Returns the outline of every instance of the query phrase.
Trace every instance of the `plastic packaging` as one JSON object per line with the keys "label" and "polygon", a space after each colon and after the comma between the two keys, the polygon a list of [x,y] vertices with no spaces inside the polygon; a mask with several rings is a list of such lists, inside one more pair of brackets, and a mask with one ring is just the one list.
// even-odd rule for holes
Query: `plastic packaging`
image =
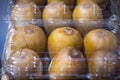
{"label": "plastic packaging", "polygon": [[[120,80],[120,35],[119,22],[117,10],[119,10],[114,6],[119,3],[112,0],[107,0],[107,3],[99,4],[91,0],[83,0],[78,4],[74,2],[72,6],[61,1],[53,2],[48,4],[44,3],[39,5],[35,2],[31,0],[24,0],[16,1],[14,0],[10,2],[8,13],[9,19],[8,18],[9,29],[7,34],[4,48],[2,58],[2,76],[1,80],[45,80],[82,80],[86,79],[93,80]],[[43,0],[46,2],[48,0]]]}

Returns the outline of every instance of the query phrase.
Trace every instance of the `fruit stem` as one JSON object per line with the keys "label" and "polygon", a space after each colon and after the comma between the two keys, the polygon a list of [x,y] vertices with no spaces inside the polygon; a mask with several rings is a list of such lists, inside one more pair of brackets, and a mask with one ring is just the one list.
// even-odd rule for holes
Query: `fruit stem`
{"label": "fruit stem", "polygon": [[74,58],[79,58],[80,56],[80,52],[77,50],[71,50],[70,53],[71,57]]}
{"label": "fruit stem", "polygon": [[64,31],[66,33],[64,34],[71,35],[75,32],[71,29],[72,28],[66,27]]}

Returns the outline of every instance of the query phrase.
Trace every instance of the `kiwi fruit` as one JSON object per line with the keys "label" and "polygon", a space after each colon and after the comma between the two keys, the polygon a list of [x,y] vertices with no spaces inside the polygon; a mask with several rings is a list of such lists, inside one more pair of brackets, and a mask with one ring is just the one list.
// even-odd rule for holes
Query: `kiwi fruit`
{"label": "kiwi fruit", "polygon": [[27,49],[21,49],[12,53],[11,54],[8,60],[7,61],[6,66],[7,66],[5,70],[6,75],[12,80],[27,80],[36,79],[36,80],[41,78],[42,74],[42,63],[37,53],[32,50],[25,48]]}
{"label": "kiwi fruit", "polygon": [[14,23],[17,25],[21,23],[22,24],[27,24],[32,23],[32,20],[39,19],[41,19],[41,10],[37,7],[35,3],[26,1],[23,1],[19,2],[16,4],[12,10],[11,17],[11,19],[13,22]]}
{"label": "kiwi fruit", "polygon": [[[73,15],[73,19],[75,20],[79,20],[80,18],[87,19],[95,20],[95,21],[99,19],[102,19],[102,13],[100,7],[95,3],[92,1],[87,2],[89,1],[84,1],[82,2],[77,6],[76,7],[74,10]],[[79,15],[74,15],[77,14]],[[94,11],[93,12],[93,10],[94,10]],[[90,13],[91,13],[91,14],[90,15]]]}
{"label": "kiwi fruit", "polygon": [[74,6],[75,2],[75,0],[47,0],[49,5],[50,3],[58,1],[64,2],[67,6]]}
{"label": "kiwi fruit", "polygon": [[90,54],[97,50],[114,50],[112,51],[116,50],[117,46],[117,42],[118,44],[116,36],[111,32],[107,30],[103,29],[96,29],[91,31],[85,36],[84,41],[84,46],[86,54],[86,55],[89,59],[91,55],[92,57],[92,54]]}
{"label": "kiwi fruit", "polygon": [[103,17],[102,12],[100,7],[95,2],[91,1],[84,1],[80,3],[78,3],[80,4],[76,6],[73,12],[72,17],[73,15],[73,20],[75,24],[77,29],[78,29],[84,37],[86,34],[87,33],[91,30],[98,28],[101,28],[102,26],[102,24],[98,24],[101,22],[99,21],[103,19]]}
{"label": "kiwi fruit", "polygon": [[16,4],[17,3],[21,1],[29,1],[33,2],[38,6],[42,6],[46,5],[47,1],[48,0],[16,0]]}
{"label": "kiwi fruit", "polygon": [[91,58],[88,59],[88,67],[89,71],[88,69],[89,75],[90,80],[120,80],[118,79],[114,79],[118,77],[120,73],[120,68],[119,70],[120,66],[120,59],[118,55],[116,55],[118,54],[109,50],[99,50],[95,52],[93,52],[93,56],[92,54]]}
{"label": "kiwi fruit", "polygon": [[48,40],[48,49],[50,57],[52,58],[63,48],[68,46],[72,46],[79,50],[81,50],[82,46],[82,38],[79,32],[73,28],[67,27],[61,27],[63,28],[58,28],[56,29],[49,35]]}
{"label": "kiwi fruit", "polygon": [[48,35],[55,29],[57,29],[55,28],[62,26],[60,27],[66,26],[70,26],[70,24],[72,20],[72,12],[69,7],[66,6],[63,2],[57,1],[58,2],[53,2],[49,4],[46,6],[45,7],[43,11],[43,15],[42,16],[44,23],[45,29]]}
{"label": "kiwi fruit", "polygon": [[[87,66],[85,57],[83,56],[82,52],[81,52],[78,50],[74,48],[69,46],[70,47],[65,47],[60,50],[55,56],[52,60],[49,67],[49,72],[50,80],[78,80],[78,79],[82,80],[85,78],[83,77],[81,76],[85,75],[86,75],[87,70]],[[77,78],[79,77],[75,77],[78,75],[79,76],[80,76],[82,77]]]}
{"label": "kiwi fruit", "polygon": [[14,51],[21,49],[28,48],[33,50],[39,54],[41,56],[44,51],[46,47],[46,37],[43,31],[40,27],[33,25],[25,25],[27,26],[18,27],[15,33],[12,38],[11,50],[12,49]]}

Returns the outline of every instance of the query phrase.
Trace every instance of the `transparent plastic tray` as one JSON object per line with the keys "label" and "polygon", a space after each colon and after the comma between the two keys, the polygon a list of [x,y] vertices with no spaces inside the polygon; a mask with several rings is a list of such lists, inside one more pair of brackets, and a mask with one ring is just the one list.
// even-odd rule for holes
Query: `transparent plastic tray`
{"label": "transparent plastic tray", "polygon": [[[23,1],[23,5],[22,3],[21,5],[22,1],[17,3],[13,0],[14,1],[11,1],[8,7],[8,13],[7,18],[5,17],[6,22],[8,22],[9,26],[8,32],[6,38],[5,44],[2,57],[2,76],[1,80],[39,80],[37,79],[46,80],[88,80],[86,79],[95,80],[119,80],[120,78],[120,44],[120,29],[119,25],[118,6],[116,0],[106,0],[107,2],[108,3],[98,5],[98,4],[93,5],[93,7],[97,5],[100,9],[102,14],[102,20],[101,18],[97,20],[92,18],[87,19],[83,14],[83,18],[75,19],[73,15],[74,11],[76,8],[76,3],[73,4],[75,5],[65,5],[64,3],[60,2],[53,3],[49,4],[49,6],[45,3],[43,6],[35,5],[35,3],[29,2],[30,0]],[[107,47],[101,49],[109,49],[107,50],[101,50],[95,51],[96,54],[91,57],[87,57],[86,53],[90,54],[95,52],[86,52],[84,43],[85,44],[84,40],[87,34],[93,30],[97,30],[98,29],[103,29],[110,32],[110,34],[114,35],[116,37],[115,40],[115,46],[111,47],[110,49],[106,48]],[[28,38],[25,37],[27,33],[23,33],[27,30],[28,34],[32,34],[36,29],[37,31],[39,27],[43,32],[41,32],[42,36],[45,35],[46,40],[40,43],[39,47],[43,47],[43,43],[45,45],[44,50],[40,51],[33,51],[36,47],[36,42],[40,40],[38,39],[44,38],[36,34],[32,39],[31,36],[27,36]],[[19,38],[21,43],[17,43],[20,45],[24,44],[22,43],[27,43],[26,46],[22,46],[21,49],[14,50],[12,45],[16,43],[13,40],[15,36],[15,34],[17,34],[22,38]],[[62,31],[58,33],[54,34],[57,38],[52,41],[50,45],[48,41],[50,39],[49,38],[53,33],[55,30],[63,28],[65,29],[63,32],[64,33],[68,34],[67,37],[62,36],[63,38],[59,39],[62,35]],[[58,44],[59,45],[63,46],[59,52],[56,51],[52,53],[56,54],[53,58],[52,54],[49,48],[51,47],[54,42],[55,43],[53,49],[57,49]],[[108,37],[112,35],[108,35],[104,40],[106,45],[102,47],[112,44],[114,44],[114,39]],[[100,42],[101,36],[94,42],[98,42],[98,43],[94,45],[98,47],[104,44],[100,44]],[[87,8],[91,7],[90,3],[86,2],[88,3],[84,4],[85,8]],[[77,33],[77,37],[79,34],[79,39],[73,37],[69,38],[72,34],[76,35]],[[91,63],[89,67],[89,61],[92,61],[95,65],[91,66]],[[76,47],[77,43],[78,43],[82,46],[83,47]],[[96,12],[94,8],[92,9],[92,13]],[[51,11],[51,13],[45,12],[45,10]],[[25,51],[27,51],[32,55],[28,55]],[[97,54],[103,52],[104,56],[101,54]],[[64,17],[63,14],[66,16],[71,16],[69,17]],[[40,54],[40,56],[39,57],[35,54]],[[68,46],[65,45],[69,42],[71,43],[67,45]],[[59,12],[59,10],[63,11],[64,12]],[[92,5],[95,2],[91,2]],[[36,10],[40,8],[40,11]],[[30,13],[31,14],[34,15],[31,17]],[[58,38],[58,42],[56,42],[56,41]],[[64,40],[62,41],[60,43],[60,40]],[[105,53],[109,53],[110,54],[105,54]],[[32,14],[32,10],[33,10],[33,14]],[[89,14],[83,13],[87,15]],[[111,40],[107,40],[107,38],[109,39]],[[79,41],[83,42],[79,43]],[[93,56],[97,56],[97,58],[95,57]],[[35,56],[30,57],[33,55]],[[62,9],[59,8],[62,7]],[[82,39],[80,39],[81,36]],[[88,71],[91,70],[91,72]],[[17,11],[12,11],[15,10]],[[54,15],[55,17],[52,16]],[[32,29],[31,27],[32,24]],[[21,30],[23,31],[18,31]],[[32,47],[30,46],[33,45]],[[18,59],[20,58],[21,60]]]}

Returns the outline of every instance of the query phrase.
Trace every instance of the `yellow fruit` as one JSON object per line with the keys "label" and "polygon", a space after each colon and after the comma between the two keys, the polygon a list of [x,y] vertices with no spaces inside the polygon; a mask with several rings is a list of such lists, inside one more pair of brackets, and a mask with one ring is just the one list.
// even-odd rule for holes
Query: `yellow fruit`
{"label": "yellow fruit", "polygon": [[98,50],[115,50],[117,47],[117,40],[115,35],[111,32],[107,30],[103,29],[95,29],[97,30],[93,30],[88,33],[85,37],[84,40],[84,44],[86,55],[89,59],[90,57],[91,55],[92,57],[92,53]]}
{"label": "yellow fruit", "polygon": [[95,2],[91,1],[84,1],[82,2],[78,5],[76,6],[73,12],[73,19],[75,23],[76,27],[81,33],[83,36],[87,34],[85,33],[87,33],[91,30],[98,28],[100,28],[102,25],[99,24],[99,21],[103,19],[103,17],[102,12],[100,8]]}
{"label": "yellow fruit", "polygon": [[32,22],[32,19],[41,19],[41,12],[39,8],[37,7],[35,3],[26,1],[22,1],[22,2],[17,3],[13,9],[12,11],[11,18],[15,23],[22,22]]}
{"label": "yellow fruit", "polygon": [[63,2],[57,1],[58,2],[54,2],[49,4],[44,8],[43,13],[43,17],[42,15],[44,23],[44,24],[46,31],[48,34],[49,35],[52,31],[58,27],[69,26],[72,19],[72,13],[69,7],[66,6]]}
{"label": "yellow fruit", "polygon": [[86,1],[81,3],[77,6],[76,7],[74,10],[73,14],[73,18],[74,20],[78,20],[83,18],[84,19],[90,19],[95,21],[99,19],[102,19],[102,13],[100,7],[95,3],[91,1],[88,2]]}
{"label": "yellow fruit", "polygon": [[75,0],[47,0],[49,5],[51,3],[57,1],[59,1],[63,2],[68,6],[74,6]]}
{"label": "yellow fruit", "polygon": [[87,65],[86,60],[82,53],[78,50],[72,47],[67,47],[63,48],[57,53],[53,59],[50,64],[49,69],[50,80],[75,80],[79,79],[77,80],[81,79],[80,80],[84,79],[84,77],[76,77],[76,75],[82,76],[86,74],[87,70]]}
{"label": "yellow fruit", "polygon": [[89,69],[88,73],[89,71],[89,76],[90,80],[113,80],[119,76],[120,70],[119,71],[120,65],[120,59],[118,55],[116,54],[118,53],[115,53],[109,50],[99,50],[95,52],[93,52],[93,54],[89,60],[88,58],[88,71]]}
{"label": "yellow fruit", "polygon": [[42,53],[42,51],[43,53],[46,47],[46,37],[42,29],[37,26],[33,25],[28,25],[26,26],[18,27],[18,28],[12,39],[12,47],[11,48],[13,51],[25,48],[28,48],[33,50],[39,54],[40,56]]}
{"label": "yellow fruit", "polygon": [[[7,67],[5,71],[7,75],[8,75],[11,80],[12,77],[12,80],[32,80],[29,78],[40,79],[42,75],[42,63],[37,53],[29,49],[20,49],[20,50],[13,52],[10,56],[7,62],[6,67]],[[36,75],[31,75],[33,74],[38,74]]]}
{"label": "yellow fruit", "polygon": [[48,40],[48,50],[51,58],[52,58],[63,48],[69,46],[75,47],[76,49],[81,50],[82,46],[82,38],[79,32],[76,30],[72,28],[68,27],[61,27],[63,28],[58,28],[56,29],[49,35]]}

